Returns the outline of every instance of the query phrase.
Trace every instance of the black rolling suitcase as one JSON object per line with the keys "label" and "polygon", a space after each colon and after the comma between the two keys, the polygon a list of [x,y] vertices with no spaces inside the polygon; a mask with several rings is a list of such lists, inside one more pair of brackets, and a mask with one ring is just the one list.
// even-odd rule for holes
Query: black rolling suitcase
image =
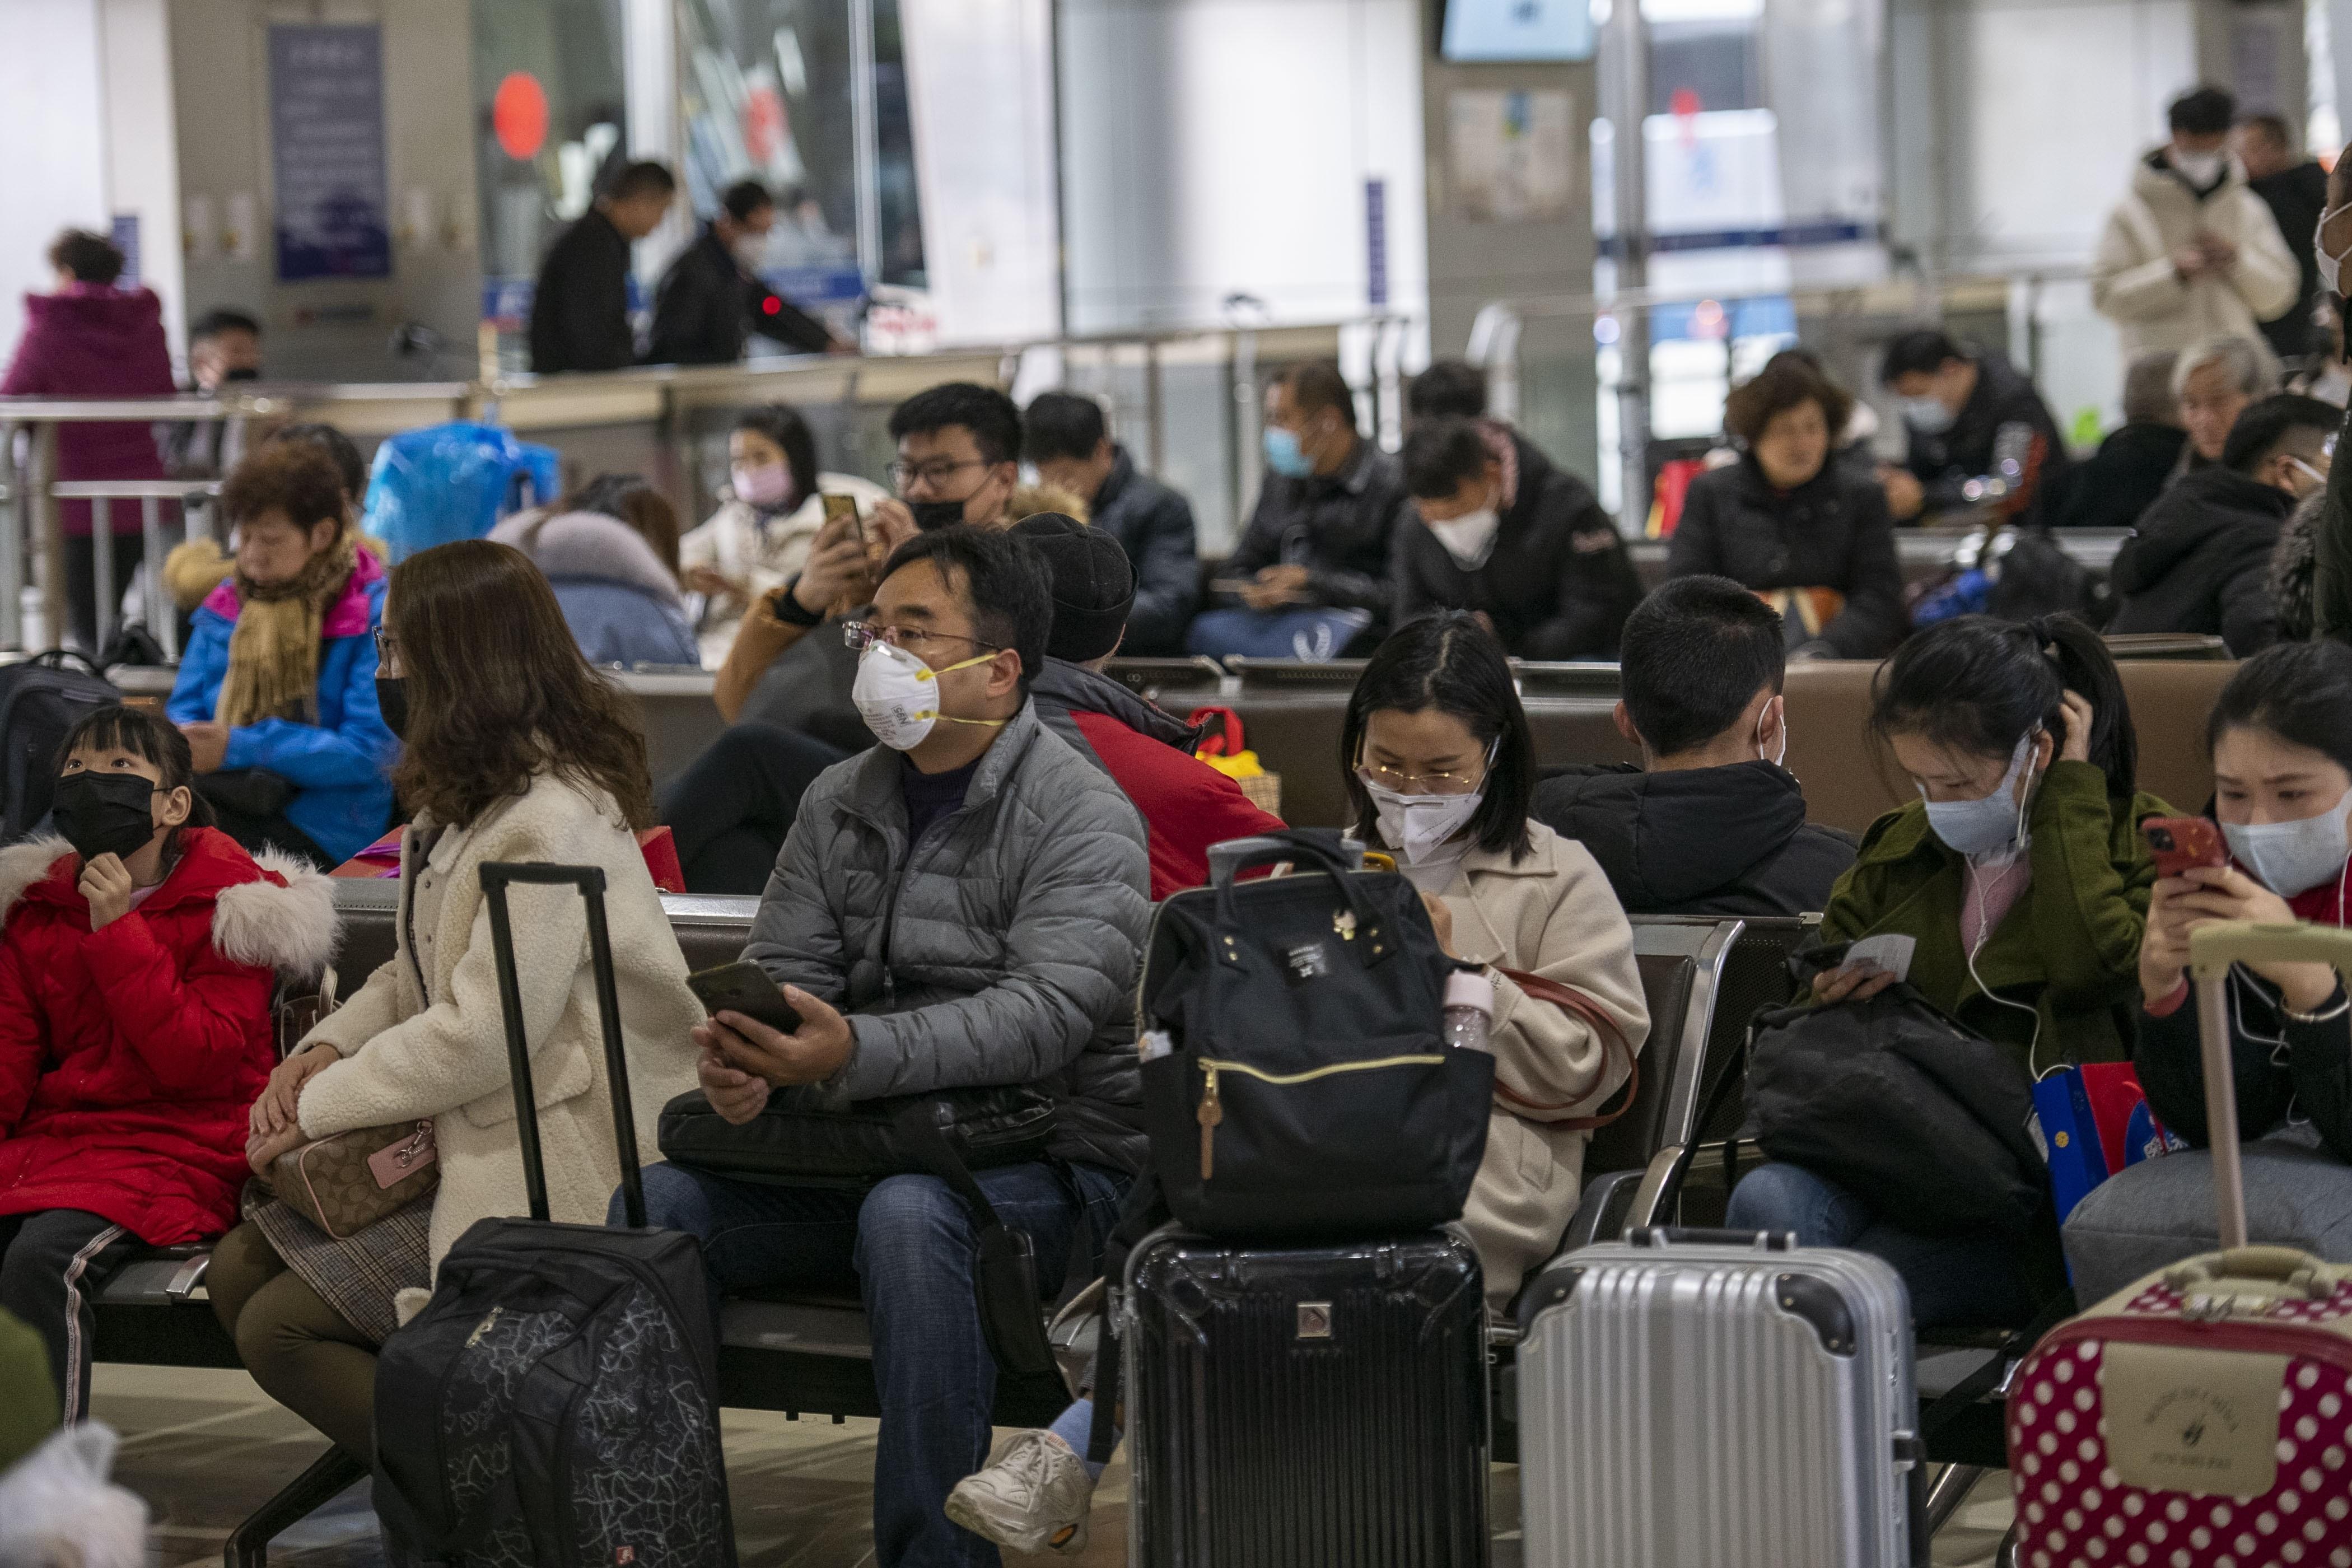
{"label": "black rolling suitcase", "polygon": [[1466,1568],[1487,1561],[1488,1425],[1484,1283],[1474,1250],[1455,1230],[1326,1247],[1234,1248],[1168,1227],[1142,1240],[1129,1256],[1120,1312],[1132,1483],[1129,1563],[1149,1568]]}
{"label": "black rolling suitcase", "polygon": [[[374,1501],[393,1563],[469,1568],[733,1568],[736,1559],[719,1428],[714,1321],[698,1242],[683,1233],[647,1229],[600,868],[494,863],[482,866],[532,1218],[478,1221],[443,1258],[431,1303],[387,1341],[377,1362]],[[574,885],[583,897],[630,1228],[551,1223],[506,900],[509,883]]]}

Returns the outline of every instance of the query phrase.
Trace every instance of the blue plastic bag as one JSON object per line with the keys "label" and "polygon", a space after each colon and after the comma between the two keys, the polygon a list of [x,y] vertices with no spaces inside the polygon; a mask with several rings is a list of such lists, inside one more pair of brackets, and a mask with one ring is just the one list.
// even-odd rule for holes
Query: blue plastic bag
{"label": "blue plastic bag", "polygon": [[529,506],[552,503],[560,489],[559,456],[552,448],[520,442],[506,428],[468,422],[453,422],[400,433],[384,440],[375,454],[364,507],[362,531],[387,545],[393,563],[436,544],[486,536],[501,517]]}

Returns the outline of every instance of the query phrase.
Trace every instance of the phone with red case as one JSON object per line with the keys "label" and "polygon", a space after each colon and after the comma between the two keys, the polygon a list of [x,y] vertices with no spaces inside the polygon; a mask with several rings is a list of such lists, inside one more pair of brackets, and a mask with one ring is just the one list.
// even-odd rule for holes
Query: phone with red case
{"label": "phone with red case", "polygon": [[2227,864],[2227,855],[2220,831],[2214,823],[2202,817],[2153,816],[2143,821],[2140,828],[2160,878],[2178,878],[2195,866],[2219,868]]}

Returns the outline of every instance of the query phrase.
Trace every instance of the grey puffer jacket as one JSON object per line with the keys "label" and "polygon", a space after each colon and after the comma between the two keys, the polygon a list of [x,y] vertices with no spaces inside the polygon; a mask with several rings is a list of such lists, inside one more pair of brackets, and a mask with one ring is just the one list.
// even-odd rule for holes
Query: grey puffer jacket
{"label": "grey puffer jacket", "polygon": [[934,826],[909,853],[901,755],[879,746],[826,770],[803,797],[743,955],[781,984],[791,983],[850,1012],[856,1044],[844,1068],[818,1088],[829,1106],[949,1088],[1041,1084],[1063,1097],[1054,1152],[1128,1172],[1143,1164],[1139,1078],[1132,1044],[1133,992],[1150,912],[1146,831],[1134,807],[1109,779],[1045,727],[1026,703],[985,753],[961,807]]}

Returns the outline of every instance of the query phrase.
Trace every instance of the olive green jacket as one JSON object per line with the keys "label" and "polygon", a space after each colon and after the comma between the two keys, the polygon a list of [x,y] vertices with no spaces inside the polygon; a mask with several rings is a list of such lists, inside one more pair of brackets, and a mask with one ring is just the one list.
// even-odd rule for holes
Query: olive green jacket
{"label": "olive green jacket", "polygon": [[52,1379],[47,1350],[39,1334],[13,1316],[0,1310],[0,1471],[5,1471],[37,1446],[58,1426],[58,1395]]}
{"label": "olive green jacket", "polygon": [[2105,791],[2105,774],[2087,762],[2054,763],[2030,806],[2032,882],[1977,952],[1973,977],[1961,946],[1962,859],[1932,834],[1923,805],[1916,801],[1879,818],[1868,830],[1855,863],[1832,889],[1821,933],[1825,944],[1885,933],[1908,934],[1917,941],[1907,978],[1928,1000],[1980,1034],[2025,1053],[2035,1031],[2027,1005],[2041,1018],[2036,1065],[2129,1059],[2129,1008],[2137,1001],[2137,962],[2156,871],[2137,828],[2145,816],[2170,814],[2165,803],[2142,792],[2120,814]]}

